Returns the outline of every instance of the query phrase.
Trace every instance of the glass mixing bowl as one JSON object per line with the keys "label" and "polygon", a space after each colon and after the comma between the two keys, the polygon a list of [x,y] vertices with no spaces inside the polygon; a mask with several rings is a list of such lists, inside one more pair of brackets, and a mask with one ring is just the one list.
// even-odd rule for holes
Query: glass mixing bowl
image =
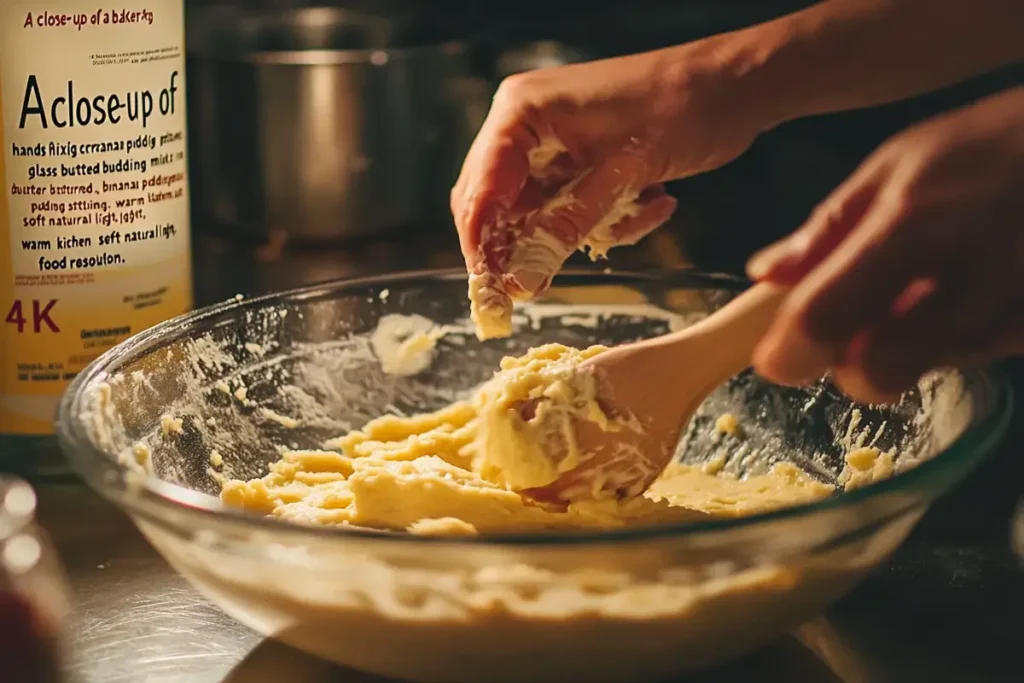
{"label": "glass mixing bowl", "polygon": [[[283,448],[313,448],[384,413],[408,414],[436,409],[466,394],[493,373],[501,357],[546,342],[612,345],[666,332],[716,310],[747,284],[730,277],[685,272],[666,274],[565,273],[539,303],[517,316],[514,337],[479,343],[469,328],[465,273],[430,272],[337,282],[250,300],[230,301],[153,327],[103,355],[76,379],[60,406],[59,437],[71,465],[96,490],[123,508],[157,549],[206,596],[246,625],[316,655],[382,676],[423,681],[656,681],[708,666],[763,645],[825,609],[898,546],[934,499],[963,477],[1004,433],[1012,402],[1005,380],[987,371],[945,371],[927,377],[896,406],[854,406],[824,381],[805,389],[780,388],[744,372],[710,395],[680,443],[680,457],[689,462],[716,460],[726,473],[741,476],[787,459],[827,482],[838,482],[846,453],[859,435],[897,452],[897,476],[809,504],[754,516],[610,531],[467,537],[427,537],[354,528],[312,528],[223,507],[218,498],[217,476],[260,477]],[[418,315],[449,327],[428,367],[416,375],[385,374],[373,351],[372,332],[387,314]],[[713,422],[727,411],[743,424],[743,445],[714,435]]]}

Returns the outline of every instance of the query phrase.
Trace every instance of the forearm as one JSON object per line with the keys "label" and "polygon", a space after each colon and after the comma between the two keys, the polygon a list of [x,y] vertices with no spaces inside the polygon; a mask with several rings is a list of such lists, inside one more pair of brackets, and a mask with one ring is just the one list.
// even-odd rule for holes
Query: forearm
{"label": "forearm", "polygon": [[829,0],[804,10],[763,24],[708,39],[702,49],[709,50],[740,85],[742,104],[761,111],[766,127],[804,116],[876,105],[931,91],[1024,59],[1024,0]]}

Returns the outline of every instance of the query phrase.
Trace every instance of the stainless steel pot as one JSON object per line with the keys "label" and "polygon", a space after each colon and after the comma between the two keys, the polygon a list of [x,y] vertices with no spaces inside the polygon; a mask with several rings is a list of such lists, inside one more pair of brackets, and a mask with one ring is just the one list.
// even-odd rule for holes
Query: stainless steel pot
{"label": "stainless steel pot", "polygon": [[275,231],[304,240],[329,240],[379,234],[414,225],[448,226],[447,193],[466,150],[486,111],[490,85],[471,76],[468,55],[461,43],[395,48],[395,23],[342,10],[320,8],[253,14],[229,7],[197,12],[190,20],[188,81],[192,192],[198,223],[263,238]]}

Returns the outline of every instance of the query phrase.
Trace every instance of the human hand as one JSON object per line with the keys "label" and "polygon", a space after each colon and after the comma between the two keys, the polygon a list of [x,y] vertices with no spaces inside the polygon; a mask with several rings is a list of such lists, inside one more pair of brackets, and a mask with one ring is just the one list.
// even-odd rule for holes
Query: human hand
{"label": "human hand", "polygon": [[677,202],[665,192],[661,182],[716,168],[742,153],[761,130],[749,107],[739,106],[730,73],[703,41],[679,48],[528,72],[513,76],[502,82],[488,116],[470,150],[451,196],[451,205],[471,280],[473,304],[496,311],[496,328],[482,336],[507,335],[512,298],[527,298],[544,290],[569,255],[576,249],[589,248],[595,258],[614,246],[634,243],[669,218]]}
{"label": "human hand", "polygon": [[942,366],[959,366],[1024,354],[1024,88],[1016,88],[923,123],[888,140],[815,210],[806,223],[792,235],[755,255],[747,265],[751,278],[795,286],[754,356],[755,369],[768,379],[789,385],[811,381],[831,368],[838,386],[855,399],[878,403],[895,398],[927,371]]}

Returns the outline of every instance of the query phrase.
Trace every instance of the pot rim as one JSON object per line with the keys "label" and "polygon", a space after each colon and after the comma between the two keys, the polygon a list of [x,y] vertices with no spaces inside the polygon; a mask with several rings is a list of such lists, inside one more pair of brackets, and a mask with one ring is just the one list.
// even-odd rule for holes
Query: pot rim
{"label": "pot rim", "polygon": [[236,53],[226,53],[220,54],[215,50],[194,52],[191,56],[199,60],[261,65],[307,66],[366,64],[372,66],[384,66],[393,61],[402,61],[421,57],[426,54],[432,54],[451,57],[463,55],[466,51],[466,44],[459,41],[448,41],[443,43],[397,48],[338,50],[323,49],[309,50],[269,50],[247,51],[241,50]]}

